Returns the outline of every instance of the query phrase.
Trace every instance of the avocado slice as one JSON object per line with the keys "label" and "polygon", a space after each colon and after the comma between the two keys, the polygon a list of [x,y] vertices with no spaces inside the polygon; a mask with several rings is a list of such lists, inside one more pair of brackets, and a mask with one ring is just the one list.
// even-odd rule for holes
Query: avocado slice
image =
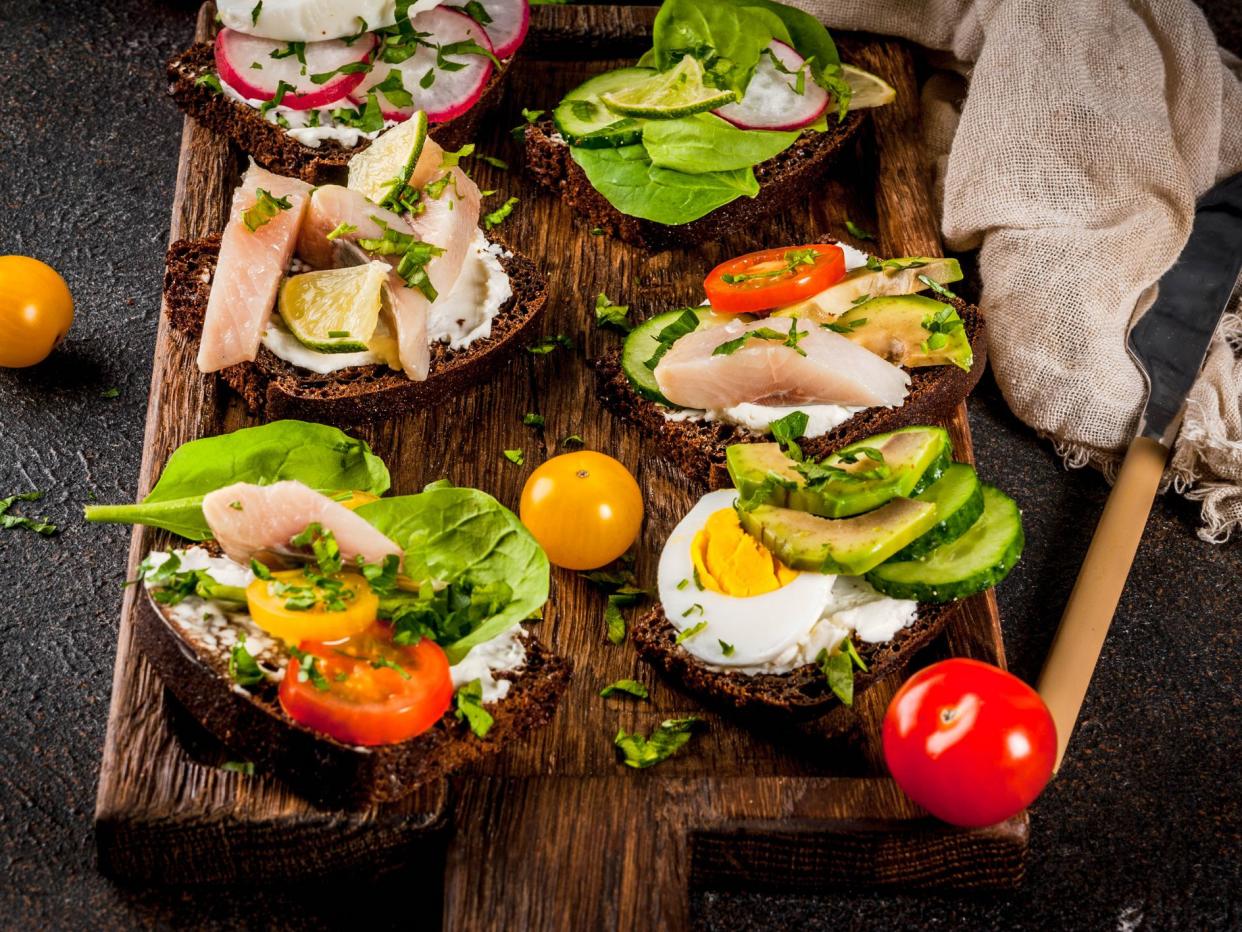
{"label": "avocado slice", "polygon": [[829,326],[856,343],[897,365],[909,368],[951,364],[969,372],[973,362],[973,351],[963,323],[955,308],[951,305],[921,295],[902,295],[873,298],[856,306],[842,315]]}
{"label": "avocado slice", "polygon": [[734,484],[746,506],[762,504],[784,507],[828,518],[841,518],[878,508],[895,497],[916,495],[938,478],[951,461],[952,447],[947,431],[940,427],[916,426],[885,433],[851,444],[819,463],[798,463],[786,455],[776,443],[731,445],[726,452],[726,462]]}
{"label": "avocado slice", "polygon": [[923,275],[942,285],[961,280],[963,276],[957,260],[944,258],[904,257],[886,260],[876,260],[881,268],[865,267],[851,271],[841,280],[818,294],[799,303],[775,311],[773,316],[784,316],[815,320],[820,323],[830,322],[851,309],[860,299],[885,295],[906,295],[926,290],[928,286],[917,277]]}
{"label": "avocado slice", "polygon": [[860,575],[879,565],[936,525],[936,506],[906,498],[895,498],[876,510],[850,518],[827,519],[791,509],[762,504],[748,509],[739,507],[738,514],[743,528],[788,566],[795,569],[849,575]]}

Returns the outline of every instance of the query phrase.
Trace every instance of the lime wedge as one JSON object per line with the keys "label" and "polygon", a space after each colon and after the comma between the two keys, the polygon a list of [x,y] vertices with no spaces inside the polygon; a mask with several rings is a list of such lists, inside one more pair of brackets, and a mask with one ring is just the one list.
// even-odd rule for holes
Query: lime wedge
{"label": "lime wedge", "polygon": [[327,353],[365,352],[376,329],[382,302],[382,291],[391,269],[386,263],[375,261],[360,266],[311,272],[290,276],[281,288],[277,309],[286,326],[299,342],[316,351]]}
{"label": "lime wedge", "polygon": [[733,91],[717,89],[704,83],[705,73],[700,61],[686,54],[675,68],[667,72],[657,74],[629,87],[602,94],[600,98],[609,109],[626,116],[660,119],[677,118],[711,110],[737,100]]}
{"label": "lime wedge", "polygon": [[896,96],[895,89],[876,75],[847,64],[842,64],[842,75],[850,87],[852,92],[848,107],[850,111],[883,106],[892,102]]}
{"label": "lime wedge", "polygon": [[361,193],[376,204],[390,205],[383,202],[391,200],[406,187],[415,170],[428,136],[428,121],[425,111],[416,111],[410,118],[379,135],[367,148],[352,157],[349,162],[347,186]]}

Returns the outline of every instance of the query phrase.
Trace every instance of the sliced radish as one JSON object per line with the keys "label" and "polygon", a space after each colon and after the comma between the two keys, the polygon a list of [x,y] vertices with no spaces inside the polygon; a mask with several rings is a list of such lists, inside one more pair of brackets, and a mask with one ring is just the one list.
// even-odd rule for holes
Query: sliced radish
{"label": "sliced radish", "polygon": [[445,122],[467,111],[480,98],[493,70],[491,60],[484,55],[450,51],[445,58],[452,65],[461,65],[456,71],[437,67],[438,50],[462,42],[472,40],[485,50],[495,53],[484,27],[468,16],[441,6],[412,17],[411,22],[416,32],[424,34],[429,45],[420,45],[414,55],[399,64],[389,64],[378,58],[371,73],[351,94],[354,103],[361,106],[370,90],[387,79],[393,68],[401,73],[404,90],[414,98],[411,105],[402,107],[387,99],[382,92],[377,95],[385,119],[402,121],[418,110],[425,110],[430,122]]}
{"label": "sliced radish", "polygon": [[[297,110],[307,110],[328,105],[345,97],[369,76],[366,72],[338,74],[340,67],[369,62],[378,40],[371,32],[350,44],[338,39],[305,43],[304,51],[305,65],[296,54],[289,54],[290,43],[251,36],[225,27],[218,33],[215,44],[215,59],[219,78],[246,99],[268,101],[275,97],[282,82],[292,87],[281,100],[281,106]],[[313,83],[312,75],[334,73],[333,77],[322,84]]]}
{"label": "sliced radish", "polygon": [[530,8],[528,0],[478,0],[479,5],[490,20],[483,24],[488,36],[494,47],[494,54],[501,59],[508,58],[522,45],[528,29],[530,20]]}
{"label": "sliced radish", "polygon": [[[797,129],[815,122],[827,109],[829,94],[813,80],[805,61],[792,47],[774,39],[762,55],[741,100],[724,106],[712,112],[742,129],[783,130]],[[802,93],[797,92],[800,71],[804,73]],[[773,59],[780,61],[779,69]]]}

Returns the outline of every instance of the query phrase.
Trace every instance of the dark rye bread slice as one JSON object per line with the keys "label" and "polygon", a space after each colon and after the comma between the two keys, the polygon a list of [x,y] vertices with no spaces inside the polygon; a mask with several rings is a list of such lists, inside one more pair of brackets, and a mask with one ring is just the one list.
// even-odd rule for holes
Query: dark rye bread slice
{"label": "dark rye bread slice", "polygon": [[[675,642],[679,632],[666,617],[661,604],[657,604],[631,625],[630,630],[639,655],[688,692],[716,706],[759,717],[775,715],[792,720],[806,720],[824,715],[841,703],[829,688],[825,675],[816,664],[808,664],[783,674],[750,674],[714,671]],[[868,668],[867,672],[855,671],[855,695],[908,664],[913,655],[932,641],[949,623],[957,611],[958,603],[931,604],[919,603],[917,618],[911,626],[900,631],[888,643],[872,644],[855,639],[854,644]]]}
{"label": "dark rye bread slice", "polygon": [[549,119],[525,127],[526,169],[538,182],[557,193],[593,227],[597,227],[629,243],[652,250],[694,246],[722,238],[802,200],[826,174],[832,164],[863,124],[864,114],[853,111],[841,123],[830,122],[826,133],[804,133],[795,144],[773,158],[754,166],[760,189],[756,198],[741,197],[690,223],[670,226],[622,214],[594,189],[581,167],[571,158],[570,147],[554,138],[555,126]]}
{"label": "dark rye bread slice", "polygon": [[500,751],[550,720],[570,677],[570,665],[528,631],[524,638],[527,659],[519,670],[494,673],[496,679],[507,678],[513,683],[504,699],[485,706],[495,721],[485,738],[477,738],[450,708],[430,730],[404,743],[361,749],[347,745],[295,723],[281,710],[273,683],[247,690],[237,686],[228,675],[228,652],[204,640],[192,641],[144,591],[137,600],[135,633],[138,645],[169,692],[208,733],[260,771],[278,776],[300,795],[321,806],[336,808],[359,808],[401,798],[423,784],[441,778],[477,760]]}
{"label": "dark rye bread slice", "polygon": [[[341,176],[350,158],[370,144],[366,140],[349,149],[332,140],[324,141],[317,149],[300,143],[277,125],[268,122],[257,110],[197,82],[204,74],[215,74],[214,47],[211,42],[199,42],[172,58],[167,65],[169,92],[181,109],[207,127],[227,137],[264,167],[281,175],[298,177],[312,184],[325,183]],[[464,114],[451,120],[431,126],[431,136],[446,150],[456,150],[474,139],[483,115],[499,103],[512,58],[508,58],[493,74],[479,100]]]}
{"label": "dark rye bread slice", "polygon": [[[614,349],[592,363],[596,374],[599,397],[611,410],[635,424],[643,433],[654,439],[665,456],[674,462],[688,477],[713,489],[732,487],[726,465],[726,448],[735,443],[770,441],[770,437],[756,437],[744,428],[720,422],[665,419],[663,407],[637,394],[621,368],[620,352]],[[970,372],[950,365],[911,369],[911,390],[902,406],[892,409],[875,407],[864,410],[823,436],[798,442],[807,457],[822,458],[846,445],[889,430],[912,425],[944,422],[977,384],[986,365],[986,326],[980,309],[960,299],[945,299],[958,310],[969,336],[974,356]]]}
{"label": "dark rye bread slice", "polygon": [[[543,311],[547,297],[545,280],[529,259],[515,253],[500,260],[510,279],[513,295],[498,311],[489,337],[457,351],[440,342],[432,346],[429,376],[425,381],[415,381],[384,365],[353,367],[322,375],[292,366],[261,345],[257,359],[220,370],[221,378],[242,397],[250,412],[270,419],[293,418],[319,421],[345,427],[359,422],[389,418],[424,408],[449,395],[456,394],[484,380],[516,351]],[[219,235],[204,239],[175,241],[169,248],[164,283],[165,310],[172,326],[196,341],[201,332],[219,249]]]}

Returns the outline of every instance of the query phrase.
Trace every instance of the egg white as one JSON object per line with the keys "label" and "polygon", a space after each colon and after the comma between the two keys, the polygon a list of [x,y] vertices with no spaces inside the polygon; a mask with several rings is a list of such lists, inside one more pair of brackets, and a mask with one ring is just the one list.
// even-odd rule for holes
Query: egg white
{"label": "egg white", "polygon": [[[917,603],[883,596],[861,578],[802,571],[785,587],[754,597],[734,597],[696,586],[691,549],[694,538],[714,512],[734,506],[737,490],[719,490],[702,497],[671,533],[661,554],[658,571],[658,593],[668,620],[680,633],[706,620],[707,626],[681,643],[684,649],[710,666],[746,673],[782,673],[815,660],[821,650],[832,651],[854,630],[863,641],[876,643],[890,640],[898,631],[912,623],[917,615]],[[734,647],[726,657],[721,641]]]}

